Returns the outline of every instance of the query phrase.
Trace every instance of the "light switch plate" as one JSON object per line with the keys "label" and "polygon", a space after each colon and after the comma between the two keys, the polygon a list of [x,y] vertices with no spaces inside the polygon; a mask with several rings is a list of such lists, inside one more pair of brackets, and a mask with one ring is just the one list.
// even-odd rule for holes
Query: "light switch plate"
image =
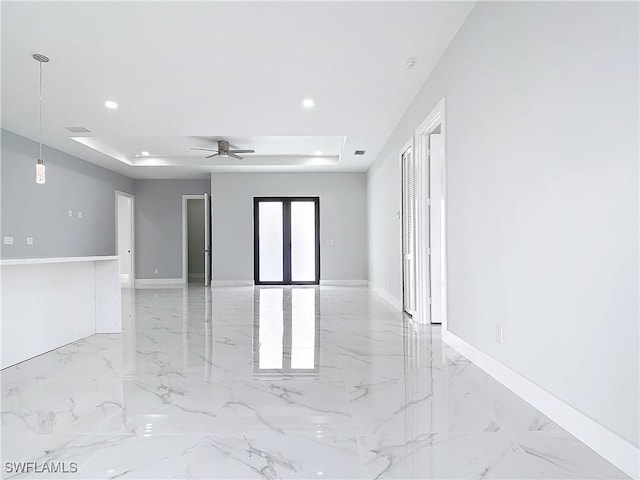
{"label": "light switch plate", "polygon": [[71,217],[73,216],[73,214],[72,210],[69,210],[68,212],[68,216]]}
{"label": "light switch plate", "polygon": [[4,244],[7,245],[12,245],[14,242],[14,238],[10,236],[5,236],[4,239]]}
{"label": "light switch plate", "polygon": [[80,210],[78,213],[78,218],[82,218],[82,213]]}

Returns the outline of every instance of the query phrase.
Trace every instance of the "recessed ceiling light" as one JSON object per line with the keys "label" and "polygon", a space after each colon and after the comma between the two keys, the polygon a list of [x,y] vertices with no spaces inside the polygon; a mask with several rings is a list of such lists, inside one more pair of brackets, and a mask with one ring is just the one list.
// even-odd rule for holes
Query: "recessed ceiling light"
{"label": "recessed ceiling light", "polygon": [[118,107],[118,106],[117,102],[110,100],[106,101],[105,102],[105,107],[109,108],[110,109],[117,109]]}
{"label": "recessed ceiling light", "polygon": [[308,108],[312,108],[315,104],[314,100],[309,98],[305,99],[304,99],[302,103],[303,107]]}
{"label": "recessed ceiling light", "polygon": [[315,155],[322,155],[323,153],[324,152],[317,150],[319,151],[315,151]]}
{"label": "recessed ceiling light", "polygon": [[143,156],[148,156],[150,155],[149,152],[145,151],[142,151],[141,154]]}

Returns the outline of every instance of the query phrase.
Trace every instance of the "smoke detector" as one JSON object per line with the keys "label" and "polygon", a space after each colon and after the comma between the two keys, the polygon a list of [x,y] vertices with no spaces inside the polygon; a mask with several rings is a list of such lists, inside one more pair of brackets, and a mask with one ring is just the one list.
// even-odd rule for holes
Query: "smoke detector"
{"label": "smoke detector", "polygon": [[410,58],[403,61],[402,64],[406,69],[410,69],[414,67],[416,63],[416,60],[412,58]]}

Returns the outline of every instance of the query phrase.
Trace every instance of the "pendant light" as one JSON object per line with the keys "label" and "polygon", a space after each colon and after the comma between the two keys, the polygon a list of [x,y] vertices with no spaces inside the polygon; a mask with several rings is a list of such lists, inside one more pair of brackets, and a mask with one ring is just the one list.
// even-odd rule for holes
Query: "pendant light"
{"label": "pendant light", "polygon": [[46,63],[49,62],[49,58],[41,54],[34,54],[32,58],[39,62],[39,130],[39,154],[36,165],[36,183],[43,184],[46,182],[45,169],[45,163],[42,157],[42,63]]}

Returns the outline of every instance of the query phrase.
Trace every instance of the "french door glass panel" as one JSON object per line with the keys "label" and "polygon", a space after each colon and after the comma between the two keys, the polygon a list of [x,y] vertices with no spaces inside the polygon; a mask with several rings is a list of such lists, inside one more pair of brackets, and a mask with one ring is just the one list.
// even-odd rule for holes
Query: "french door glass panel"
{"label": "french door glass panel", "polygon": [[259,202],[259,247],[260,251],[259,262],[259,282],[281,282],[284,280],[283,273],[283,259],[284,255],[283,240],[283,202],[275,201],[270,201],[266,202]]}
{"label": "french door glass panel", "polygon": [[316,278],[316,216],[315,202],[311,201],[291,201],[291,278],[293,282],[313,282]]}

